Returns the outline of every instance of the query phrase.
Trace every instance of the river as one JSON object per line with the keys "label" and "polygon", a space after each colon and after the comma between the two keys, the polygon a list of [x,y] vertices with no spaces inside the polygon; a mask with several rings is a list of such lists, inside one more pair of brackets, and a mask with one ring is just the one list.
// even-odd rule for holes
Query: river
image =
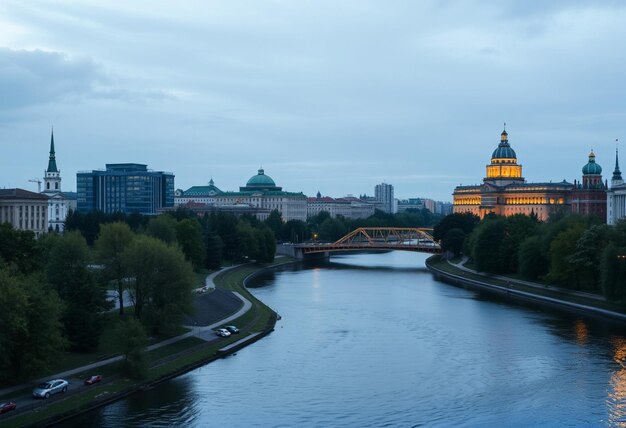
{"label": "river", "polygon": [[64,426],[121,427],[148,426],[157,427],[332,427],[501,426],[514,427],[543,426],[607,426],[626,427],[626,329],[621,325],[525,305],[437,282],[424,266],[425,255],[402,252],[341,256],[324,265],[291,267],[259,277],[253,293],[283,316],[272,334],[231,356],[202,367],[187,374],[71,421]]}

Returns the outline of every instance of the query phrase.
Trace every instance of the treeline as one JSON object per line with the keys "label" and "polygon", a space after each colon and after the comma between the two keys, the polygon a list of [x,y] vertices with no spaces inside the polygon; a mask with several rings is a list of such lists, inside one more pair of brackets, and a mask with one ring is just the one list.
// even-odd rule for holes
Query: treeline
{"label": "treeline", "polygon": [[273,211],[265,222],[273,232],[278,241],[283,242],[299,243],[311,240],[316,240],[326,242],[333,242],[359,227],[429,227],[437,223],[443,216],[436,215],[425,209],[420,210],[408,210],[402,213],[391,214],[376,210],[372,216],[364,219],[350,219],[340,216],[332,218],[328,212],[323,211],[316,215],[308,218],[306,222],[297,220],[283,222],[279,211]]}
{"label": "treeline", "polygon": [[136,234],[125,222],[103,224],[93,249],[89,247],[85,238],[77,231],[68,231],[64,235],[48,234],[36,240],[32,232],[15,230],[7,223],[0,225],[0,336],[0,382],[19,380],[46,370],[62,351],[91,352],[97,349],[106,323],[112,320],[105,314],[114,306],[107,298],[107,288],[112,284],[116,285],[119,300],[122,304],[124,290],[132,297],[132,311],[130,316],[120,316],[114,327],[116,331],[111,351],[122,351],[126,357],[127,368],[138,371],[144,366],[140,364],[147,334],[164,334],[178,328],[182,316],[191,310],[191,294],[194,283],[193,269],[178,246],[169,244],[152,236]]}
{"label": "treeline", "polygon": [[458,255],[462,253],[470,258],[477,270],[497,274],[516,274],[526,279],[543,281],[567,288],[602,294],[610,301],[626,302],[626,219],[613,226],[603,224],[598,218],[574,215],[556,216],[545,222],[539,222],[535,216],[516,215],[509,217],[490,215],[481,220],[471,214],[453,214],[443,219],[435,228],[435,239],[441,239],[443,249]]}
{"label": "treeline", "polygon": [[66,221],[66,230],[78,230],[86,239],[89,245],[93,245],[100,231],[101,225],[116,222],[126,223],[133,232],[155,237],[168,244],[179,246],[194,269],[216,269],[220,267],[223,259],[234,261],[250,259],[263,263],[272,262],[275,254],[276,239],[266,223],[261,222],[255,217],[247,215],[239,217],[229,213],[207,214],[200,217],[190,210],[179,208],[178,210],[157,216],[144,216],[136,213],[129,215],[122,213],[107,214],[100,212],[80,213],[71,211]]}

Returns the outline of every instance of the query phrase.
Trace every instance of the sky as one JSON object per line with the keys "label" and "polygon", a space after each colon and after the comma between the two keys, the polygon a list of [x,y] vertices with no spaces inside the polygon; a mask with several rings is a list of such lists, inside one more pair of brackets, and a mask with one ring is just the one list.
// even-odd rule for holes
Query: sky
{"label": "sky", "polygon": [[176,188],[186,189],[213,180],[221,190],[237,190],[261,167],[283,190],[340,197],[349,194],[373,194],[376,183],[392,183],[397,198],[424,197],[451,202],[454,186],[481,183],[505,122],[510,141],[529,183],[580,179],[591,148],[609,181],[615,164],[616,139],[626,139],[626,1],[539,1],[285,0],[163,1],[1,0],[0,11],[0,187],[17,187],[35,191],[47,165],[50,133],[54,129],[57,164],[62,173],[62,190],[75,192],[77,171],[104,169],[106,163],[141,162],[153,170],[174,172]]}

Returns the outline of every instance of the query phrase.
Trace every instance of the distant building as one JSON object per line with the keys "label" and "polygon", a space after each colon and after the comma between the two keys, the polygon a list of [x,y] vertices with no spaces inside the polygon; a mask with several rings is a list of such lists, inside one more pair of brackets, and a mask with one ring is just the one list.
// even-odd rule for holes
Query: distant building
{"label": "distant building", "polygon": [[124,163],[118,164],[106,164],[106,170],[96,170],[77,173],[77,208],[78,212],[102,211],[106,213],[121,212],[129,214],[135,212],[147,215],[154,215],[160,209],[174,206],[174,174],[166,172],[148,170],[146,164]]}
{"label": "distant building", "polygon": [[9,222],[15,229],[24,230],[28,230],[33,231],[38,238],[48,231],[48,197],[40,193],[36,193],[21,189],[16,188],[12,189],[0,189],[0,223]]}
{"label": "distant building", "polygon": [[610,187],[607,193],[607,223],[610,225],[614,225],[620,220],[626,218],[626,184],[623,180],[619,166],[618,153],[616,148],[615,167],[611,181]]}
{"label": "distant building", "polygon": [[354,197],[348,196],[341,198],[322,197],[318,190],[317,197],[312,197],[307,199],[307,214],[309,217],[314,216],[323,211],[328,212],[332,218],[339,216],[352,219],[366,218],[374,214],[375,208],[375,204]]}
{"label": "distant building", "polygon": [[554,212],[571,210],[571,196],[574,189],[574,184],[564,181],[556,183],[527,183],[522,176],[522,165],[518,164],[516,154],[509,144],[507,133],[505,129],[501,134],[501,142],[492,154],[491,161],[486,168],[487,173],[482,185],[464,186],[459,186],[454,189],[453,197],[454,213],[470,212],[482,218],[489,213],[506,216],[518,214],[535,215],[541,220],[546,220]]}
{"label": "distant building", "polygon": [[593,150],[589,155],[588,163],[582,169],[583,176],[581,182],[574,181],[574,187],[571,198],[571,204],[572,212],[576,214],[587,215],[595,215],[604,221],[607,217],[607,186],[602,180],[602,169],[600,165],[596,163]]}
{"label": "distant building", "polygon": [[380,204],[381,210],[388,213],[395,213],[394,200],[394,189],[392,185],[384,183],[382,183],[375,186],[375,197],[376,201]]}
{"label": "distant building", "polygon": [[48,222],[47,229],[63,233],[67,216],[70,210],[76,210],[76,194],[72,192],[62,192],[61,185],[62,178],[56,163],[54,141],[54,136],[52,131],[51,136],[49,158],[48,166],[44,173],[44,189],[42,192],[48,199],[48,215],[47,213]]}
{"label": "distant building", "polygon": [[410,199],[402,200],[398,201],[397,210],[399,213],[404,212],[410,209],[415,210],[419,210],[425,208],[424,200],[420,198],[408,198]]}
{"label": "distant building", "polygon": [[307,211],[307,197],[301,192],[284,192],[281,187],[277,186],[272,178],[265,174],[264,169],[259,169],[257,174],[249,179],[245,186],[241,186],[239,192],[223,191],[216,187],[212,179],[207,186],[194,186],[184,191],[177,190],[176,203],[180,205],[188,204],[189,202],[206,204],[205,210],[214,211],[230,211],[240,213],[246,211],[253,214],[261,220],[265,220],[272,210],[277,210],[281,213],[283,221],[296,220],[306,221]]}

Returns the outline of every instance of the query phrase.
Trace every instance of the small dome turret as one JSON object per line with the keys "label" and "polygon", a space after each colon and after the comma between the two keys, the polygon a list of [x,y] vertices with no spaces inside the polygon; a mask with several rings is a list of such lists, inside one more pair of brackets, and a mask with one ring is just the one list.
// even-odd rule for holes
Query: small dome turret
{"label": "small dome turret", "polygon": [[598,164],[596,163],[595,159],[595,155],[593,151],[590,152],[588,162],[582,169],[583,176],[584,175],[600,175],[602,172],[602,167]]}

